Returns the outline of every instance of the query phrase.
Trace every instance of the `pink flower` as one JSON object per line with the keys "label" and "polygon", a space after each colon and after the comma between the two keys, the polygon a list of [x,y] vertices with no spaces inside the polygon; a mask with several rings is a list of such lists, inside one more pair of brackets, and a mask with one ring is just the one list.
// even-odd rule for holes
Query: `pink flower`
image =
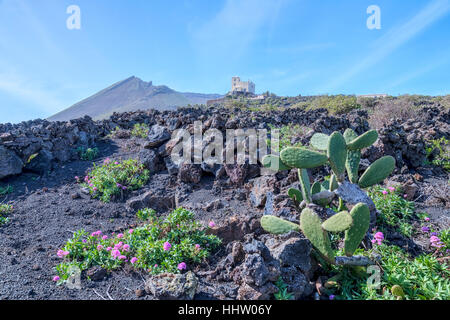
{"label": "pink flower", "polygon": [[131,265],[132,264],[136,263],[138,259],[136,257],[132,257],[134,258],[131,258],[130,263],[131,261]]}
{"label": "pink flower", "polygon": [[94,187],[93,190],[96,191],[99,189],[96,187]]}
{"label": "pink flower", "polygon": [[127,244],[126,244],[124,245],[123,246],[123,250],[128,252],[130,248],[131,247]]}
{"label": "pink flower", "polygon": [[383,190],[382,193],[383,195],[387,195],[389,193],[385,190]]}
{"label": "pink flower", "polygon": [[131,229],[127,232],[130,234],[132,234],[134,231],[134,229]]}
{"label": "pink flower", "polygon": [[108,239],[108,236],[105,235],[101,238],[104,240]]}
{"label": "pink flower", "polygon": [[186,263],[182,262],[180,264],[179,263],[177,268],[180,270],[186,270],[187,266],[186,267]]}
{"label": "pink flower", "polygon": [[196,244],[195,247],[197,250],[201,250],[199,249],[201,248],[199,244]]}
{"label": "pink flower", "polygon": [[406,194],[404,194],[403,197],[405,199],[407,199],[408,195]]}
{"label": "pink flower", "polygon": [[216,226],[214,222],[215,221],[210,221],[209,223],[209,227],[212,228],[214,228]]}
{"label": "pink flower", "polygon": [[172,247],[170,243],[169,242],[165,242],[163,246],[164,251],[169,251],[171,248]]}
{"label": "pink flower", "polygon": [[102,245],[98,245],[97,248],[98,252],[99,251],[103,250],[103,246]]}
{"label": "pink flower", "polygon": [[116,161],[114,164],[117,165],[120,163]]}
{"label": "pink flower", "polygon": [[376,233],[375,233],[374,237],[375,238],[370,241],[374,244],[381,245],[383,240],[384,240],[384,234],[382,232],[378,232]]}
{"label": "pink flower", "polygon": [[126,260],[126,256],[122,255],[121,254],[118,258],[120,259],[118,260]]}
{"label": "pink flower", "polygon": [[117,236],[118,239],[119,237],[119,239],[124,237],[125,236],[121,233],[120,232]]}
{"label": "pink flower", "polygon": [[59,276],[55,276],[53,279],[54,282],[56,282],[60,280],[60,277]]}
{"label": "pink flower", "polygon": [[79,181],[79,177],[77,176],[75,176],[75,180]]}
{"label": "pink flower", "polygon": [[394,190],[396,189],[392,187],[388,187],[388,189],[392,192],[396,191]]}
{"label": "pink flower", "polygon": [[121,255],[120,251],[116,249],[113,249],[111,252],[112,257],[115,259]]}
{"label": "pink flower", "polygon": [[102,233],[99,229],[98,231],[92,233],[91,236],[93,237],[102,235]]}
{"label": "pink flower", "polygon": [[113,249],[111,247],[107,247],[106,251],[111,251]]}
{"label": "pink flower", "polygon": [[426,221],[430,221],[430,218],[429,217],[425,217],[424,220]]}
{"label": "pink flower", "polygon": [[65,256],[69,255],[69,252],[67,251],[62,250],[58,250],[57,252],[57,256],[60,258],[64,258]]}

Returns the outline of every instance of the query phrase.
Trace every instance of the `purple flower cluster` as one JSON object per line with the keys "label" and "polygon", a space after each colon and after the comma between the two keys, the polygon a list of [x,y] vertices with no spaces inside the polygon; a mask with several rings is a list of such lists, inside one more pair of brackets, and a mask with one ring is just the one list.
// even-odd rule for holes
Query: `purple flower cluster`
{"label": "purple flower cluster", "polygon": [[381,245],[383,240],[384,240],[384,234],[382,232],[378,232],[374,234],[374,239],[373,239],[370,241],[374,244]]}

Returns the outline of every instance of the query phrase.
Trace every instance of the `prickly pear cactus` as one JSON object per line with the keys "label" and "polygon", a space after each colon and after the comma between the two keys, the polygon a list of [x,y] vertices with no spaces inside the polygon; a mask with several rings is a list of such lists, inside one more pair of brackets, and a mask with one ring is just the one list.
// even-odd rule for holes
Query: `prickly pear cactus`
{"label": "prickly pear cactus", "polygon": [[262,217],[261,222],[261,226],[268,232],[274,234],[282,234],[287,233],[291,231],[298,231],[300,230],[299,225],[285,220],[271,215],[266,215]]}
{"label": "prickly pear cactus", "polygon": [[319,216],[312,210],[307,208],[302,211],[300,219],[300,227],[304,235],[310,240],[312,244],[324,257],[329,263],[334,263],[334,253],[332,249],[329,237],[326,231],[322,227],[322,222]]}
{"label": "prickly pear cactus", "polygon": [[358,183],[361,188],[366,188],[381,182],[385,179],[391,174],[395,167],[395,159],[391,156],[385,156],[375,161],[369,168],[368,167],[360,178]]}
{"label": "prickly pear cactus", "polygon": [[351,210],[350,215],[353,221],[353,225],[345,232],[344,247],[344,251],[347,256],[351,256],[355,251],[358,247],[365,236],[369,228],[370,220],[370,212],[367,204],[359,203]]}
{"label": "prickly pear cactus", "polygon": [[[386,156],[376,161],[359,177],[359,166],[361,158],[361,151],[376,142],[378,135],[375,130],[371,130],[359,136],[353,129],[347,129],[344,133],[334,132],[330,136],[320,133],[315,134],[310,141],[313,150],[303,147],[297,148],[289,147],[282,150],[279,157],[275,155],[265,156],[262,162],[265,167],[278,171],[296,168],[299,176],[300,190],[294,188],[288,189],[288,195],[294,200],[298,207],[307,207],[301,212],[300,225],[271,216],[264,216],[261,221],[262,226],[266,231],[278,234],[300,229],[327,261],[331,263],[335,263],[328,232],[345,232],[344,247],[345,254],[351,257],[364,238],[370,226],[371,216],[376,214],[375,207],[366,193],[362,190],[382,181],[390,175],[395,167],[394,157]],[[330,179],[321,183],[317,181],[311,184],[307,169],[318,167],[328,163],[333,172]],[[329,205],[337,196],[339,201],[338,212],[323,221],[314,210],[314,205],[325,206]],[[353,207],[349,214],[345,209],[345,203]],[[348,177],[346,181],[346,172]]]}

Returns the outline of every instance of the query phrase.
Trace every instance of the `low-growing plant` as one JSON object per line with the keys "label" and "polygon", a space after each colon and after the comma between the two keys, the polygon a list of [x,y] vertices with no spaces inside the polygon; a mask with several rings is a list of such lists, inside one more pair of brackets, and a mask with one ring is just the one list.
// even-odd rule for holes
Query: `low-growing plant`
{"label": "low-growing plant", "polygon": [[145,123],[140,123],[142,124],[137,123],[139,124],[135,124],[131,132],[131,135],[140,138],[146,138],[148,135],[150,130],[149,126]]}
{"label": "low-growing plant", "polygon": [[278,289],[278,292],[275,293],[274,296],[276,300],[292,300],[294,296],[293,294],[288,292],[288,288],[287,284],[283,281],[282,277],[279,277],[275,284],[275,285]]}
{"label": "low-growing plant", "polygon": [[4,204],[0,204],[0,226],[8,222],[8,220],[9,220],[7,216],[12,212],[13,208],[13,206],[12,205]]}
{"label": "low-growing plant", "polygon": [[[278,129],[279,131],[279,149],[273,150],[274,152],[278,152],[283,149],[287,147],[299,147],[303,145],[300,142],[292,143],[292,139],[305,134],[306,132],[306,128],[299,125],[298,124],[294,125],[290,125],[282,126],[281,128],[277,128],[270,124],[269,126],[271,130]],[[267,139],[267,145],[271,148],[271,139]]]}
{"label": "low-growing plant", "polygon": [[426,148],[427,158],[432,157],[434,158],[430,161],[426,160],[433,165],[443,167],[446,171],[450,171],[450,141],[443,137],[439,138],[441,139],[429,140]]}
{"label": "low-growing plant", "polygon": [[139,210],[136,214],[137,218],[141,221],[149,221],[151,222],[155,220],[156,218],[156,212],[154,209],[148,208],[147,208]]}
{"label": "low-growing plant", "polygon": [[203,261],[220,245],[221,241],[217,236],[205,234],[207,229],[194,219],[194,213],[179,207],[168,215],[166,219],[156,217],[150,222],[134,229],[130,229],[118,234],[106,235],[99,231],[89,234],[83,230],[76,231],[73,236],[57,254],[63,261],[56,267],[57,275],[56,280],[60,284],[67,280],[71,274],[69,270],[74,266],[81,270],[86,270],[94,266],[99,266],[110,271],[121,267],[127,264],[138,270],[146,271],[153,274],[157,274],[165,272],[178,273]]}
{"label": "low-growing plant", "polygon": [[0,187],[0,196],[4,196],[13,192],[13,187],[10,185],[5,186],[7,187]]}
{"label": "low-growing plant", "polygon": [[362,107],[358,103],[356,96],[341,95],[337,95],[333,96],[324,95],[315,98],[306,109],[313,109],[311,110],[322,108],[328,109],[330,113],[335,114],[343,114]]}
{"label": "low-growing plant", "polygon": [[113,161],[108,158],[100,165],[94,164],[94,167],[84,179],[82,186],[88,188],[91,195],[95,198],[99,198],[104,202],[109,202],[113,196],[117,196],[129,190],[137,190],[146,184],[149,178],[149,171],[141,164],[136,160],[132,159],[117,161]]}
{"label": "low-growing plant", "polygon": [[90,161],[94,160],[98,156],[99,152],[98,148],[93,148],[79,147],[77,150],[79,156],[81,160]]}
{"label": "low-growing plant", "polygon": [[335,267],[340,274],[340,284],[335,288],[333,292],[338,298],[346,300],[399,300],[398,292],[403,293],[402,299],[411,300],[446,300],[450,299],[450,266],[444,262],[441,263],[437,258],[430,254],[423,255],[413,258],[397,246],[391,246],[383,244],[375,247],[374,251],[381,256],[380,265],[382,272],[378,289],[367,279],[371,275],[363,268],[360,273],[352,269],[343,267]]}
{"label": "low-growing plant", "polygon": [[383,227],[389,226],[394,228],[404,235],[408,237],[412,236],[413,232],[412,220],[414,216],[414,203],[406,200],[404,195],[399,191],[392,187],[388,188],[383,188],[379,186],[375,186],[369,189],[369,195],[374,202],[376,207],[379,212],[377,216],[377,225],[384,230]]}

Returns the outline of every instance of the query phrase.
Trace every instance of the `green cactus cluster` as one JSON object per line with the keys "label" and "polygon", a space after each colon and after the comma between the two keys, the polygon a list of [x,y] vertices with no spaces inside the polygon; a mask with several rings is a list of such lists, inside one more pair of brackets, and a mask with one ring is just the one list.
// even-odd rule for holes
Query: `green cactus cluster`
{"label": "green cactus cluster", "polygon": [[[313,136],[310,141],[311,149],[303,147],[289,147],[282,150],[280,156],[268,155],[263,160],[263,165],[276,171],[290,170],[296,167],[298,171],[300,190],[294,188],[288,189],[288,196],[293,199],[298,207],[302,204],[307,207],[302,210],[299,225],[273,216],[264,216],[261,221],[261,225],[266,231],[276,234],[280,234],[295,230],[301,230],[314,246],[328,262],[334,263],[334,255],[330,242],[328,232],[334,233],[345,232],[344,249],[346,255],[351,257],[364,238],[370,225],[370,211],[368,205],[364,203],[357,203],[350,212],[346,211],[343,201],[339,197],[339,204],[338,213],[323,221],[309,204],[313,203],[320,206],[325,207],[331,203],[335,197],[335,192],[346,179],[346,173],[350,182],[363,189],[381,182],[391,174],[395,167],[395,159],[389,155],[376,160],[359,178],[359,168],[362,150],[372,145],[378,138],[377,130],[371,130],[359,136],[352,129],[348,129],[342,134],[336,131],[330,135],[318,133]],[[311,184],[307,169],[315,168],[327,164],[329,165],[333,173],[328,181],[321,182],[317,181]]]}
{"label": "green cactus cluster", "polygon": [[[333,191],[337,189],[340,183],[345,180],[345,173],[347,173],[349,181],[357,185],[361,188],[367,188],[382,181],[390,175],[395,167],[395,159],[390,156],[383,157],[374,162],[359,178],[358,174],[361,156],[361,151],[365,148],[369,147],[378,139],[378,134],[375,130],[371,130],[359,136],[351,129],[347,129],[343,135],[337,131],[330,135],[319,133],[315,134],[311,139],[310,144],[314,150],[303,147],[289,147],[282,150],[279,156],[273,155],[269,155],[264,158],[262,162],[265,167],[278,171],[289,170],[293,168],[297,168],[299,177],[301,195],[291,189],[288,193],[293,200],[299,203],[304,200],[308,203],[314,202],[318,205],[325,205],[320,202],[320,197],[316,197],[315,202],[312,196],[325,190]],[[329,180],[321,184],[315,183],[311,186],[307,170],[321,166],[328,163],[334,173]]]}
{"label": "green cactus cluster", "polygon": [[292,231],[297,231],[301,230],[306,237],[310,240],[315,249],[319,251],[324,258],[330,263],[335,264],[335,258],[328,232],[334,233],[345,232],[344,246],[344,250],[347,256],[351,256],[360,244],[369,228],[370,218],[369,207],[365,204],[359,202],[350,212],[342,211],[332,216],[323,222],[316,212],[309,208],[304,208],[301,214],[299,225],[271,215],[266,215],[261,218],[261,226],[268,232],[275,234],[283,234]]}

